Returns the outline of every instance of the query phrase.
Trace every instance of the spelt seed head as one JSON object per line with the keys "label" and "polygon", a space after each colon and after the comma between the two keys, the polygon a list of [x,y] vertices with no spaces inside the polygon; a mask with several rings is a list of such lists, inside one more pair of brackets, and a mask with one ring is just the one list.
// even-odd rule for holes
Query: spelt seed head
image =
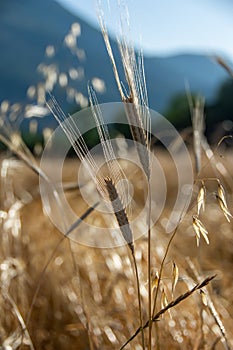
{"label": "spelt seed head", "polygon": [[114,214],[116,218],[121,231],[123,237],[130,249],[133,254],[134,254],[133,235],[130,227],[128,218],[125,209],[122,204],[122,202],[117,192],[115,185],[110,177],[105,177],[104,179],[111,204],[114,211]]}

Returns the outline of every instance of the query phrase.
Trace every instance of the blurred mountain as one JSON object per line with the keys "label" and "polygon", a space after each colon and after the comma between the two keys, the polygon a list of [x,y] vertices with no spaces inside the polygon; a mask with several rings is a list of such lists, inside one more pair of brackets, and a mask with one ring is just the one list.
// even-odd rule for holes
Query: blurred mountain
{"label": "blurred mountain", "polygon": [[[112,102],[120,100],[119,95],[113,75],[111,66],[100,31],[96,30],[82,19],[70,13],[53,0],[1,0],[0,5],[0,101],[7,100],[11,103],[19,102],[24,104],[28,103],[27,90],[29,86],[35,86],[44,80],[37,68],[42,61],[46,65],[56,65],[58,74],[62,72],[68,72],[71,67],[76,68],[82,73],[82,79],[70,79],[72,86],[87,97],[87,83],[97,76],[97,83],[103,80],[105,84],[105,93],[97,94],[99,102]],[[202,94],[208,100],[214,99],[221,84],[228,78],[224,70],[206,56],[186,54],[169,57],[144,57],[145,69],[150,107],[160,112],[164,112],[174,96],[185,91],[185,82],[188,82],[192,92]],[[71,52],[64,44],[64,38],[70,30],[73,21],[81,25],[81,35],[77,37],[77,46],[79,51]],[[65,110],[75,110],[75,103],[69,105],[65,98],[66,86],[57,86],[53,92]],[[55,56],[50,58],[45,56],[45,51],[49,44],[55,49]],[[112,40],[113,51],[116,52],[117,67],[121,67],[116,41]],[[119,74],[123,77],[122,67]]]}

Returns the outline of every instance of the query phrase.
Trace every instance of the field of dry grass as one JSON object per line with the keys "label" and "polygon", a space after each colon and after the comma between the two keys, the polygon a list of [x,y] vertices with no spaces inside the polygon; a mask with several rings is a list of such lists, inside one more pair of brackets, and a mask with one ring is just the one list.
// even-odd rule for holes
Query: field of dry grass
{"label": "field of dry grass", "polygon": [[[142,58],[124,36],[119,43],[119,47],[126,86],[124,86],[118,72],[104,20],[100,17],[101,29],[126,118],[131,134],[131,146],[120,136],[116,142],[117,153],[93,88],[88,86],[90,113],[98,134],[103,163],[99,163],[100,152],[90,153],[79,124],[81,118],[67,118],[53,96],[53,88],[44,85],[42,97],[37,101],[47,112],[51,112],[62,128],[81,162],[76,159],[67,159],[57,167],[58,157],[49,157],[45,163],[41,162],[26,148],[19,131],[13,128],[8,118],[9,103],[1,104],[3,119],[0,141],[9,149],[1,154],[0,173],[0,350],[21,349],[67,349],[92,350],[105,349],[162,350],[169,349],[196,350],[233,349],[233,288],[232,279],[233,257],[233,228],[232,224],[233,186],[233,167],[232,148],[225,148],[228,139],[224,137],[213,152],[205,138],[204,98],[188,99],[193,128],[181,132],[182,138],[165,118],[155,117],[149,109]],[[177,224],[169,234],[166,230],[168,223],[172,223],[171,214],[175,215]],[[62,185],[52,182],[62,167]],[[53,131],[46,129],[43,136],[45,144]],[[81,179],[77,177],[81,164],[84,168]],[[182,199],[191,194],[191,203],[186,203]],[[110,104],[114,115],[118,110],[115,104]],[[62,151],[66,146],[59,138],[60,146]],[[56,227],[64,227],[65,236]],[[192,175],[184,183],[185,175]],[[54,147],[49,142],[45,148]],[[154,219],[161,206],[161,213]],[[153,142],[160,141],[163,147]],[[39,174],[42,186],[39,188]],[[176,202],[181,206],[177,211]],[[45,99],[49,91],[49,101]]]}
{"label": "field of dry grass", "polygon": [[[109,249],[100,249],[84,246],[71,241],[58,232],[43,211],[39,193],[37,176],[18,160],[4,158],[1,163],[1,232],[0,261],[1,280],[0,307],[0,340],[2,349],[113,349],[118,349],[135,332],[139,325],[136,284],[129,251],[126,246]],[[163,268],[157,299],[156,312],[162,308],[208,276],[217,275],[206,288],[196,292],[161,316],[152,328],[153,342],[153,349],[226,349],[233,347],[233,286],[232,282],[233,250],[232,222],[228,223],[214,196],[217,187],[211,182],[206,183],[207,191],[206,208],[201,218],[209,233],[209,245],[201,238],[200,247],[196,246],[195,236],[192,225],[192,216],[196,211],[197,189],[194,188],[193,201],[185,218],[180,224],[172,243]],[[152,269],[153,297],[156,292],[157,275],[171,235],[165,233],[164,221],[172,209],[177,185],[172,174],[174,169],[166,152],[158,151],[157,156],[164,169],[168,184],[167,202],[160,218],[152,230]],[[147,237],[145,236],[135,241],[135,255],[139,272],[144,324],[148,320],[147,309]],[[227,200],[230,211],[233,203],[232,186],[233,159],[230,152],[219,159],[228,171],[227,178],[221,180],[227,191]],[[86,209],[78,190],[67,191],[67,198],[78,213],[82,214]],[[77,161],[69,159],[64,167],[64,181],[75,181],[76,177]],[[126,348],[131,349],[142,349],[139,334]],[[209,164],[205,166],[203,178],[215,176]],[[86,218],[90,223],[101,215],[95,210]],[[174,262],[178,280],[172,293],[172,286],[174,280]],[[78,229],[82,231],[82,223]]]}

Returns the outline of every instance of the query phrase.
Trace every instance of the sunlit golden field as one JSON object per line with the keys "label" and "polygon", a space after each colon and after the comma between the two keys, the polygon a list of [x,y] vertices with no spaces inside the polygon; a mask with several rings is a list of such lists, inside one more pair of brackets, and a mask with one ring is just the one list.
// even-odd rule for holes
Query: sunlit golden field
{"label": "sunlit golden field", "polygon": [[[32,99],[29,105],[2,101],[0,105],[0,147],[0,165],[0,350],[47,350],[51,349],[78,350],[165,350],[169,349],[196,350],[233,350],[233,173],[231,104],[232,84],[228,82],[220,88],[213,105],[206,103],[204,96],[196,96],[186,83],[184,94],[175,96],[164,117],[150,108],[146,84],[146,71],[142,51],[135,51],[122,26],[122,36],[116,44],[109,37],[103,11],[99,3],[99,20],[103,38],[121,103],[99,103],[99,94],[112,87],[97,76],[91,77],[78,65],[65,71],[56,63],[55,48],[52,44],[45,48],[45,60],[37,68],[43,75],[43,81],[27,88],[27,97]],[[63,41],[64,47],[79,59],[85,61],[85,50],[78,47],[82,27],[75,21]],[[65,114],[56,99],[57,86],[63,89],[72,116]],[[221,57],[213,56],[212,60],[232,78],[232,69]],[[86,97],[79,90],[79,84],[83,78],[87,84]],[[167,69],[172,85],[179,75]],[[161,84],[165,96],[168,83],[165,79]],[[60,127],[54,132],[51,121],[56,121]],[[123,27],[125,12],[119,21]],[[189,83],[185,73],[181,80]],[[153,99],[160,99],[153,90]],[[107,66],[101,61],[102,68],[107,71]],[[72,158],[68,147],[73,147]],[[72,85],[77,78],[77,87]]]}
{"label": "sunlit golden field", "polygon": [[[99,249],[81,245],[66,238],[57,230],[43,211],[38,185],[38,177],[20,161],[2,154],[1,167],[1,235],[0,258],[1,285],[0,294],[0,340],[2,349],[119,349],[132,336],[139,326],[138,306],[135,277],[130,252],[127,246],[105,249]],[[194,185],[192,200],[187,214],[179,225],[171,244],[163,267],[157,295],[156,312],[209,276],[217,275],[202,291],[198,290],[162,315],[152,326],[152,349],[229,349],[233,347],[233,288],[232,279],[233,257],[233,229],[231,217],[229,223],[216,198],[218,183],[207,179],[217,177],[226,190],[226,196],[229,212],[232,212],[233,168],[232,150],[223,153],[215,151],[215,165],[221,161],[221,169],[225,169],[225,177],[212,168],[210,162],[204,158],[200,179],[205,179],[206,195],[205,211],[201,210],[199,217],[209,234],[209,246],[201,236],[198,248],[192,224],[192,217],[197,211],[197,198],[200,184],[197,180]],[[165,233],[164,224],[173,207],[176,196],[177,186],[174,165],[166,152],[155,148],[154,152],[164,170],[167,182],[167,201],[161,216],[152,229],[151,262],[152,289],[154,298],[158,284],[158,276],[162,262],[171,234]],[[147,293],[147,235],[135,241],[135,256],[139,272],[140,286],[144,323],[148,320],[147,307],[148,302]],[[66,192],[67,199],[74,210],[81,216],[87,208],[77,188]],[[130,164],[125,166],[126,175],[133,175],[134,191],[134,199],[139,203],[144,201],[140,187],[140,176],[136,170],[132,171]],[[64,183],[76,182],[78,163],[75,159],[66,161],[64,168]],[[94,210],[85,220],[90,223],[97,222],[101,225],[102,219],[98,210]],[[142,349],[141,338],[138,334],[125,349]],[[146,344],[149,330],[145,329]],[[82,235],[82,224],[77,228]],[[176,275],[174,278],[174,263],[176,267]]]}

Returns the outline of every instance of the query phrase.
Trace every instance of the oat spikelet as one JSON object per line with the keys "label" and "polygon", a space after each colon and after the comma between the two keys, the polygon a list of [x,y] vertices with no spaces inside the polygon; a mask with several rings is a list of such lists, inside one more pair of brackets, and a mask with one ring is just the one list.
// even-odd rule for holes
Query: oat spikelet
{"label": "oat spikelet", "polygon": [[178,281],[179,276],[179,272],[178,267],[174,261],[173,264],[172,279],[172,294],[173,294]]}
{"label": "oat spikelet", "polygon": [[158,285],[159,277],[158,272],[153,269],[151,269],[151,287],[152,291],[156,289],[157,289]]}
{"label": "oat spikelet", "polygon": [[[163,287],[161,295],[161,309],[163,309],[167,307],[168,303],[167,297],[165,291]],[[172,318],[171,310],[169,308],[168,311],[170,318]]]}
{"label": "oat spikelet", "polygon": [[225,192],[225,190],[223,186],[222,186],[220,182],[218,182],[218,194],[221,200],[225,207],[227,207]]}
{"label": "oat spikelet", "polygon": [[205,208],[206,194],[206,188],[204,184],[204,182],[202,182],[202,185],[199,191],[197,198],[197,215],[201,214],[200,213],[201,208],[202,208],[204,212]]}
{"label": "oat spikelet", "polygon": [[205,306],[208,306],[208,301],[206,292],[202,290],[200,290],[200,291],[202,302]]}
{"label": "oat spikelet", "polygon": [[123,206],[120,198],[118,194],[115,186],[111,178],[108,177],[104,178],[104,179],[106,186],[107,191],[114,211],[114,214],[116,218],[118,223],[123,237],[130,249],[133,254],[134,254],[133,234],[130,227],[128,218],[125,210]]}
{"label": "oat spikelet", "polygon": [[168,304],[168,303],[165,291],[164,292],[164,288],[162,289],[161,302],[161,307],[162,309],[166,307]]}
{"label": "oat spikelet", "polygon": [[223,213],[226,218],[228,222],[230,222],[230,218],[232,218],[232,214],[229,212],[226,200],[225,190],[224,189],[220,182],[218,182],[218,190],[217,199],[220,207],[223,212]]}
{"label": "oat spikelet", "polygon": [[207,244],[209,244],[208,233],[208,232],[201,221],[200,220],[195,214],[193,217],[193,227],[196,234],[197,244],[198,247],[199,245],[200,240],[201,234],[205,240]]}

